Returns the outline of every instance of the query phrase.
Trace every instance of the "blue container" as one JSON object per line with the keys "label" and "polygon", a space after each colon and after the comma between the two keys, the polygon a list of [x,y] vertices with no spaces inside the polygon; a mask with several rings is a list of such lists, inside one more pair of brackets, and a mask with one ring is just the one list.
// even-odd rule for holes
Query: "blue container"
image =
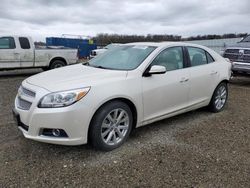
{"label": "blue container", "polygon": [[69,38],[51,37],[47,37],[46,40],[46,46],[62,46],[71,48],[76,49],[78,49],[78,54],[79,58],[85,58],[89,56],[92,50],[97,49],[97,46],[95,41],[87,39],[79,39]]}

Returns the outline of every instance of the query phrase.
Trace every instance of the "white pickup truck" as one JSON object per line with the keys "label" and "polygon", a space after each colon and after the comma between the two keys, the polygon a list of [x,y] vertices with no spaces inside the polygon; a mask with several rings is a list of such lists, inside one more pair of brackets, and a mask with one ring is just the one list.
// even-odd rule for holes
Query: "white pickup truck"
{"label": "white pickup truck", "polygon": [[122,45],[118,43],[112,43],[102,48],[93,50],[91,51],[90,58],[94,58],[94,57],[107,51],[108,50],[110,50],[117,46]]}
{"label": "white pickup truck", "polygon": [[73,64],[77,62],[77,49],[71,49],[63,48],[59,49],[47,48],[42,49],[36,48],[33,41],[31,37],[15,36],[0,36],[0,70],[16,69],[23,68],[33,68],[37,67],[45,69],[51,69],[61,67],[66,65]]}

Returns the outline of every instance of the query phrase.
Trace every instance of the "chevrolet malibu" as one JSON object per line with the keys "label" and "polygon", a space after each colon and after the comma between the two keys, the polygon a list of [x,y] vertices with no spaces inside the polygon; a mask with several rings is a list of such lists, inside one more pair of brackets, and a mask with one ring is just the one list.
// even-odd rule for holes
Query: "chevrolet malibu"
{"label": "chevrolet malibu", "polygon": [[94,148],[107,151],[117,148],[126,141],[132,129],[179,114],[207,106],[213,112],[219,112],[224,109],[228,96],[228,89],[227,84],[230,78],[231,70],[231,64],[211,49],[193,44],[164,42],[162,43],[132,43],[121,45],[91,60],[85,64],[80,64],[48,71],[28,78],[22,82],[15,100],[14,116],[18,126],[25,137],[33,140],[55,144],[70,145],[80,145],[88,142],[92,144]]}

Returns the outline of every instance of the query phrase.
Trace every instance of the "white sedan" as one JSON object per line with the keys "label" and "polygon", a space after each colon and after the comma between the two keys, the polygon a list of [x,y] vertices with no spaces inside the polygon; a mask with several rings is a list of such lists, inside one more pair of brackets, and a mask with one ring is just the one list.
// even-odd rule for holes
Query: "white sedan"
{"label": "white sedan", "polygon": [[114,50],[108,51],[93,59],[84,65],[80,64],[48,71],[28,78],[22,82],[15,100],[14,114],[18,126],[26,138],[48,143],[68,145],[78,145],[90,142],[95,148],[108,151],[118,147],[126,141],[132,129],[179,114],[206,106],[213,112],[219,112],[224,109],[228,96],[228,89],[227,85],[231,74],[231,64],[211,49],[199,45],[180,43],[162,42],[164,43],[133,43],[117,46]]}

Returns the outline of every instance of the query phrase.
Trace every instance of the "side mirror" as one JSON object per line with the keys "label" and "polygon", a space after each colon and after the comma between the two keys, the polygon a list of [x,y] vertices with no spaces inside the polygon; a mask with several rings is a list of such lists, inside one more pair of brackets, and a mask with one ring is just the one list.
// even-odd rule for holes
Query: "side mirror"
{"label": "side mirror", "polygon": [[167,71],[165,67],[160,65],[153,65],[148,72],[150,75],[155,74],[163,74],[167,72],[165,71]]}

